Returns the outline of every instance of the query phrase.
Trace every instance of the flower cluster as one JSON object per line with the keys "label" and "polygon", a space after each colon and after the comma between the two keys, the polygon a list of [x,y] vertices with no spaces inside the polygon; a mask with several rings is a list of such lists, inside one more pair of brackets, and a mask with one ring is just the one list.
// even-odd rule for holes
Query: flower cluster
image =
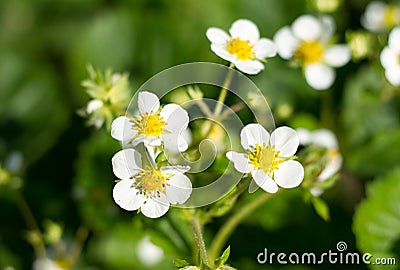
{"label": "flower cluster", "polygon": [[[184,175],[190,168],[181,166],[160,166],[156,161],[157,157],[164,149],[174,151],[183,151],[187,149],[187,143],[181,134],[187,127],[189,121],[187,112],[178,105],[174,104],[168,104],[161,108],[159,99],[155,94],[148,92],[140,92],[138,96],[138,114],[132,117],[122,116],[115,119],[112,124],[111,136],[122,142],[125,148],[114,155],[112,159],[113,172],[121,180],[114,186],[113,197],[116,203],[122,208],[129,211],[139,210],[146,216],[152,218],[160,217],[168,211],[170,204],[181,204],[187,201],[192,191],[192,185],[190,179]],[[135,148],[143,142],[147,150],[141,152]]]}
{"label": "flower cluster", "polygon": [[128,104],[130,97],[128,74],[111,73],[113,72],[108,69],[104,75],[100,73],[100,71],[94,69],[90,64],[87,68],[90,76],[89,79],[82,82],[82,86],[85,87],[88,94],[92,99],[88,103],[85,109],[79,111],[80,114],[88,118],[88,124],[100,128],[105,123],[108,130],[112,121],[115,117],[123,112]]}
{"label": "flower cluster", "polygon": [[350,60],[351,56],[350,50],[347,45],[332,45],[331,42],[335,27],[333,19],[329,16],[325,16],[319,19],[310,15],[303,15],[294,21],[293,25],[284,27],[275,34],[274,42],[266,38],[260,38],[258,27],[248,20],[240,19],[234,22],[229,31],[230,35],[221,29],[212,27],[207,30],[207,36],[211,43],[211,50],[224,59],[230,62],[241,71],[248,74],[256,74],[265,68],[261,62],[264,58],[276,56],[277,51],[282,58],[289,60],[294,60],[296,64],[303,67],[307,83],[316,90],[323,90],[328,88],[333,84],[335,77],[335,72],[333,67],[340,67],[346,64]]}
{"label": "flower cluster", "polygon": [[[304,128],[300,128],[296,130],[300,140],[300,144],[305,146],[310,145],[315,145],[326,149],[326,164],[324,168],[318,172],[318,175],[316,179],[317,183],[325,182],[333,176],[338,172],[342,165],[343,160],[342,156],[339,151],[337,138],[335,134],[331,131],[327,129],[319,129],[312,131]],[[314,196],[318,196],[322,194],[324,190],[316,186],[311,186],[310,191]]]}

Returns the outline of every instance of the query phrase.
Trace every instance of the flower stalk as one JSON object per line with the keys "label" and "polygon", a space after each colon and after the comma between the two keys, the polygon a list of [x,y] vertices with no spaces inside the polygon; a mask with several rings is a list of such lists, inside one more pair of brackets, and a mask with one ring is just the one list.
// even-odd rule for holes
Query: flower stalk
{"label": "flower stalk", "polygon": [[237,211],[222,225],[220,229],[215,236],[211,244],[209,251],[209,257],[211,262],[218,258],[227,240],[236,228],[246,217],[274,195],[275,194],[265,193],[253,201],[245,205]]}
{"label": "flower stalk", "polygon": [[209,263],[207,252],[202,232],[202,227],[198,218],[196,214],[191,220],[191,223],[194,235],[194,239],[195,239],[200,256],[200,261],[201,259],[200,265],[204,266],[205,269],[208,269]]}

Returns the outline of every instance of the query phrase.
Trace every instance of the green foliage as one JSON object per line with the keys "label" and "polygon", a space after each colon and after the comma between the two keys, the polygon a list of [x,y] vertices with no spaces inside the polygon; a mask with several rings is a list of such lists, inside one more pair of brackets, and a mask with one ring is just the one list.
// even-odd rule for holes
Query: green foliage
{"label": "green foliage", "polygon": [[111,171],[111,165],[110,160],[113,152],[116,152],[119,143],[103,132],[101,133],[96,133],[87,141],[81,145],[80,153],[75,164],[77,173],[75,180],[75,185],[74,194],[79,206],[79,209],[86,224],[95,230],[108,230],[117,214],[116,207],[110,195],[114,183]]}
{"label": "green foliage", "polygon": [[[189,251],[194,244],[191,228],[182,216],[191,214],[192,209],[171,208],[166,217],[156,220],[145,219],[135,212],[122,211],[112,199],[114,180],[110,159],[122,147],[105,130],[94,132],[75,113],[86,106],[89,97],[80,83],[87,77],[86,65],[90,63],[104,72],[108,67],[117,72],[129,72],[113,92],[130,84],[132,93],[145,81],[161,70],[184,62],[205,61],[227,64],[212,52],[204,31],[213,25],[228,30],[234,19],[247,18],[258,24],[262,37],[272,38],[278,29],[290,23],[301,14],[317,14],[316,1],[270,0],[203,0],[137,0],[133,1],[69,0],[2,0],[0,4],[1,31],[0,41],[0,163],[4,166],[4,159],[12,150],[22,151],[24,159],[21,175],[14,176],[1,166],[0,171],[0,268],[31,269],[36,255],[23,236],[30,230],[19,213],[13,190],[17,187],[25,196],[38,225],[43,228],[48,243],[60,242],[69,248],[77,228],[82,225],[90,231],[88,240],[84,242],[77,269],[173,269],[173,257],[178,268],[193,265],[198,258]],[[354,231],[359,249],[377,256],[399,256],[399,169],[393,170],[400,161],[399,89],[390,87],[385,81],[378,54],[387,41],[386,34],[367,33],[377,38],[370,57],[337,70],[337,79],[333,88],[324,93],[311,89],[307,84],[300,69],[292,69],[286,61],[277,57],[269,59],[262,74],[250,77],[267,97],[277,125],[308,128],[329,127],[336,133],[344,160],[343,174],[323,182],[314,182],[326,162],[321,149],[310,149],[313,156],[306,160],[298,153],[299,161],[311,164],[305,168],[306,180],[302,188],[318,187],[326,189],[335,183],[341,192],[333,192],[323,197],[308,197],[313,207],[304,203],[303,189],[281,191],[248,217],[228,241],[233,248],[228,248],[218,260],[221,269],[231,269],[224,265],[227,260],[240,269],[311,269],[311,266],[293,266],[259,265],[256,260],[257,249],[286,245],[293,251],[310,248],[324,248],[341,236],[350,246],[354,237],[348,225],[354,211],[353,196],[361,191],[366,180],[375,179],[367,185],[367,199],[356,209]],[[241,206],[251,202],[263,194],[262,189],[249,195],[246,188],[240,197],[232,196],[207,208],[204,220],[213,222],[204,226],[205,244],[211,243],[220,225]],[[346,30],[360,28],[358,18],[370,1],[339,1],[343,4],[333,15],[338,26],[337,39],[343,41]],[[157,265],[146,265],[138,256],[138,244],[147,235],[155,245],[163,249],[164,257]],[[207,177],[190,176],[194,186],[206,185],[223,173],[229,162],[223,152],[214,162]],[[325,93],[330,93],[332,110],[327,123],[321,117],[325,104],[322,100]],[[124,109],[101,112],[110,123],[114,116],[124,114]],[[62,235],[46,222],[41,226],[45,220],[53,220],[62,225]],[[95,98],[106,100],[111,98],[104,92],[92,91],[88,92]],[[216,87],[205,87],[207,96],[217,97]],[[253,119],[242,110],[239,114],[246,123]],[[100,80],[99,71],[92,71],[93,79]],[[202,133],[194,124],[194,138]],[[183,94],[178,92],[170,101],[177,101]],[[109,71],[102,79],[109,82],[111,78]],[[126,95],[112,95],[126,101]],[[188,154],[196,156],[197,149]]]}
{"label": "green foliage", "polygon": [[399,142],[399,124],[398,109],[392,101],[383,99],[385,92],[389,91],[380,73],[375,66],[364,67],[352,78],[350,78],[344,89],[344,101],[341,120],[343,122],[344,134],[341,138],[344,152],[347,157],[348,165],[352,170],[363,176],[372,176],[377,174],[381,174],[390,169],[399,162]]}
{"label": "green foliage", "polygon": [[377,179],[373,182],[367,185],[367,197],[358,207],[354,219],[353,230],[355,234],[358,246],[361,251],[372,254],[371,264],[369,266],[373,269],[398,269],[398,260],[397,265],[380,265],[372,264],[376,258],[386,258],[393,257],[397,260],[400,254],[398,248],[400,236],[400,210],[399,212],[400,199],[399,195],[400,191],[400,167],[389,172],[383,177]]}
{"label": "green foliage", "polygon": [[229,258],[230,254],[230,246],[228,246],[224,251],[220,257],[215,260],[215,263],[216,267],[222,266],[222,265],[226,263]]}
{"label": "green foliage", "polygon": [[329,208],[326,202],[322,199],[320,197],[312,196],[311,198],[311,202],[314,208],[320,217],[326,221],[329,221],[330,217],[329,210]]}

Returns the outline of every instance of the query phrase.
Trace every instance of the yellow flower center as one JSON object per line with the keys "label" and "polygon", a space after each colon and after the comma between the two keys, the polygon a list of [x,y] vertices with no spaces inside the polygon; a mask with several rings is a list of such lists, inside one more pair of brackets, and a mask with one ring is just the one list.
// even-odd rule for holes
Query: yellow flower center
{"label": "yellow flower center", "polygon": [[150,198],[154,192],[158,193],[159,194],[161,192],[165,193],[165,189],[166,185],[169,185],[165,182],[170,179],[159,170],[157,169],[146,169],[148,170],[144,170],[134,177],[136,181],[135,188],[139,189],[140,191],[150,195]]}
{"label": "yellow flower center", "polygon": [[275,144],[271,147],[270,145],[266,145],[266,143],[264,143],[261,145],[256,144],[251,150],[249,157],[250,162],[249,163],[253,165],[256,169],[264,171],[266,173],[273,173],[273,171],[278,169],[278,165],[284,161],[279,157],[279,155],[280,151],[276,151],[275,148]]}
{"label": "yellow flower center", "polygon": [[164,132],[168,132],[163,128],[165,127],[166,123],[159,113],[155,114],[150,113],[150,114],[145,113],[143,114],[139,114],[139,116],[138,117],[133,119],[132,121],[136,124],[134,128],[139,132],[137,133],[143,134],[146,136],[154,136],[158,137],[160,135]]}
{"label": "yellow flower center", "polygon": [[236,55],[237,59],[242,60],[247,60],[252,59],[254,58],[254,54],[253,49],[254,45],[250,45],[250,42],[247,40],[242,40],[239,38],[232,38],[229,42],[227,46],[227,49],[230,54]]}
{"label": "yellow flower center", "polygon": [[301,65],[313,63],[320,61],[322,57],[323,52],[323,48],[321,44],[317,41],[303,41],[297,49],[294,54],[294,59]]}
{"label": "yellow flower center", "polygon": [[387,27],[390,28],[396,25],[398,20],[399,15],[400,16],[399,11],[396,7],[392,6],[389,6],[385,12],[384,17],[384,22]]}

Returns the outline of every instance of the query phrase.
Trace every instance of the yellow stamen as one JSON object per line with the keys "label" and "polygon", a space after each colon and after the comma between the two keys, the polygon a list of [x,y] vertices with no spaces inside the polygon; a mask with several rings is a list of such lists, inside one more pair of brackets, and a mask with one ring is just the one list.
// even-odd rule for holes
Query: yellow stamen
{"label": "yellow stamen", "polygon": [[323,52],[323,48],[321,44],[317,41],[303,41],[297,49],[294,54],[294,59],[301,65],[313,63],[320,61],[322,57]]}
{"label": "yellow stamen", "polygon": [[264,171],[266,173],[270,173],[270,175],[274,171],[278,169],[278,165],[284,161],[279,157],[279,155],[280,151],[276,151],[275,148],[275,144],[271,147],[270,145],[266,145],[266,143],[264,143],[261,145],[256,144],[254,148],[252,148],[249,157],[250,162],[249,163],[253,165],[256,169]]}
{"label": "yellow stamen", "polygon": [[385,12],[384,17],[384,22],[387,27],[390,28],[396,25],[399,19],[400,13],[400,12],[397,8],[393,6],[389,6]]}
{"label": "yellow stamen", "polygon": [[165,127],[166,123],[159,113],[155,114],[150,113],[150,114],[145,113],[143,114],[139,114],[139,116],[138,117],[133,119],[132,121],[136,124],[134,128],[139,132],[137,133],[143,134],[146,136],[156,136],[156,137],[160,135],[164,132],[168,132],[163,128]]}
{"label": "yellow stamen", "polygon": [[147,169],[149,170],[144,170],[136,176],[133,178],[137,181],[135,187],[142,191],[146,194],[151,194],[155,192],[161,192],[165,193],[166,181],[170,179],[166,176],[167,175],[162,174],[160,170],[156,169]]}
{"label": "yellow stamen", "polygon": [[227,49],[230,54],[236,55],[237,59],[242,60],[249,60],[254,58],[254,54],[253,49],[254,45],[250,45],[250,42],[247,40],[242,40],[239,38],[232,38],[229,42],[227,46]]}

